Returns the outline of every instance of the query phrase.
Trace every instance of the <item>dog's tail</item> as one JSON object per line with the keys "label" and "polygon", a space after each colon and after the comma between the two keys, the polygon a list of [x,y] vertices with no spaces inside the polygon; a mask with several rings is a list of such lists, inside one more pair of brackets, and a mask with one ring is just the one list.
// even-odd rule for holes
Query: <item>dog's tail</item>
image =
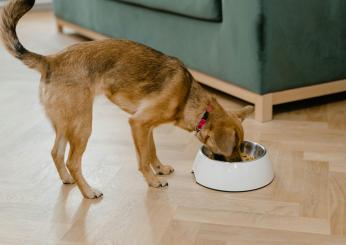
{"label": "dog's tail", "polygon": [[11,0],[2,10],[0,16],[0,36],[7,50],[15,57],[19,59],[26,65],[41,72],[44,70],[47,64],[47,60],[44,56],[28,51],[20,42],[17,36],[16,29],[17,24],[20,18],[32,8],[35,4],[35,0]]}

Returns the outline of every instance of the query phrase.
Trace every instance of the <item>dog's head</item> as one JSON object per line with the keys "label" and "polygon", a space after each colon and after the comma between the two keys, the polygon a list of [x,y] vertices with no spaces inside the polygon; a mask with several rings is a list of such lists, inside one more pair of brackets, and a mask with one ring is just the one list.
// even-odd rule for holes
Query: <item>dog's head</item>
{"label": "dog's head", "polygon": [[240,146],[244,139],[244,135],[243,128],[241,123],[253,110],[253,106],[247,106],[239,110],[235,111],[227,112],[218,104],[216,100],[213,100],[212,105],[214,109],[210,114],[208,125],[206,128],[200,131],[198,137],[202,143],[206,146],[207,150],[215,154],[222,155],[228,161],[239,159],[239,151],[237,150]]}

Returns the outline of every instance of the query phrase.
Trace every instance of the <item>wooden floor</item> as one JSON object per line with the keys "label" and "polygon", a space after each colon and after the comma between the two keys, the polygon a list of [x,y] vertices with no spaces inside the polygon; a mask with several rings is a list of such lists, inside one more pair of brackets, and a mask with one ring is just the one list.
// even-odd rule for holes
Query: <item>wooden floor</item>
{"label": "wooden floor", "polygon": [[[280,106],[275,111],[274,120],[263,125],[250,118],[244,122],[246,138],[262,143],[267,147],[275,169],[276,177],[273,183],[265,188],[251,192],[231,193],[213,191],[197,185],[190,173],[193,160],[199,145],[194,136],[172,126],[164,126],[158,129],[155,136],[159,155],[163,161],[171,164],[176,170],[172,176],[168,177],[169,187],[161,190],[149,188],[137,170],[136,159],[126,115],[103,98],[97,99],[94,109],[94,130],[84,158],[84,172],[90,183],[104,192],[104,198],[96,201],[84,200],[76,187],[61,184],[50,156],[50,149],[54,139],[53,131],[43,112],[38,100],[38,85],[39,75],[8,55],[1,46],[0,54],[0,244],[111,244],[128,245],[175,244],[214,245],[234,244],[238,245],[301,244],[346,244],[346,95],[342,94],[316,100]],[[57,51],[69,44],[81,41],[81,37],[56,34],[52,17],[49,13],[36,13],[26,16],[18,29],[20,38],[28,49],[47,54]],[[229,108],[237,108],[244,103],[218,93],[222,102]]]}

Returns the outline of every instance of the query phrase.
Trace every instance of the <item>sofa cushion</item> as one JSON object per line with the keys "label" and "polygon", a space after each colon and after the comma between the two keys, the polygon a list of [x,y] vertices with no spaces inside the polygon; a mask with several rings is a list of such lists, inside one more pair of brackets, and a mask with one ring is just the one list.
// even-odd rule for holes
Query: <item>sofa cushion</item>
{"label": "sofa cushion", "polygon": [[143,7],[149,8],[155,10],[163,11],[184,16],[189,17],[211,21],[218,22],[222,21],[222,7],[221,0],[161,0],[113,0],[115,1],[128,3]]}

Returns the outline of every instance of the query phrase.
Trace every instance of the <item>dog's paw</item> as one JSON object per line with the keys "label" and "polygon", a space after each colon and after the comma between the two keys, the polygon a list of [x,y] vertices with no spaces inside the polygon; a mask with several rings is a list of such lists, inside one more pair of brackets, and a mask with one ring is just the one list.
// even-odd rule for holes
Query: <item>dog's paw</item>
{"label": "dog's paw", "polygon": [[174,168],[169,165],[159,165],[155,170],[158,175],[168,175],[174,172]]}
{"label": "dog's paw", "polygon": [[103,193],[100,191],[96,189],[91,188],[88,192],[83,194],[84,197],[88,199],[95,199],[103,196]]}
{"label": "dog's paw", "polygon": [[159,188],[168,186],[168,182],[164,180],[154,179],[150,181],[149,180],[148,184],[150,187]]}

